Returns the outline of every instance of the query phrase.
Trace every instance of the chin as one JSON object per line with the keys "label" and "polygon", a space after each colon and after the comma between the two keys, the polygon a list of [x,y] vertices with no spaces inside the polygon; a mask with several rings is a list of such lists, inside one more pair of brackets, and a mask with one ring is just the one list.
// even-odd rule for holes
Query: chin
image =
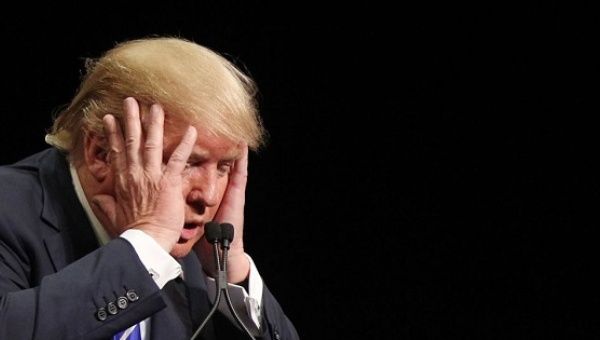
{"label": "chin", "polygon": [[184,243],[177,243],[172,249],[170,253],[170,255],[174,257],[175,258],[182,258],[188,255],[192,249],[193,245],[197,242],[190,240]]}

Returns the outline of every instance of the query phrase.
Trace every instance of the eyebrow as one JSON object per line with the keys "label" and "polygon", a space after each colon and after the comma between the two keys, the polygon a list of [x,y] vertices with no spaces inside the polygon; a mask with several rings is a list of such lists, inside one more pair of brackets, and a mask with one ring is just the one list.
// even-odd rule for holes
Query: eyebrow
{"label": "eyebrow", "polygon": [[[240,159],[242,153],[237,149],[232,147],[231,151],[227,152],[224,156],[220,158],[220,161],[234,161],[238,159]],[[208,159],[208,153],[207,151],[202,149],[203,150],[196,151],[192,151],[188,159],[190,160],[197,161],[202,161]]]}

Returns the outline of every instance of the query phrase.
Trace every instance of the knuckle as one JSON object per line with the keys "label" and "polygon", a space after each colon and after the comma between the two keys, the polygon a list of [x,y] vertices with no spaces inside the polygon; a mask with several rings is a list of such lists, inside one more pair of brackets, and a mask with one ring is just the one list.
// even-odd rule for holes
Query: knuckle
{"label": "knuckle", "polygon": [[138,176],[135,167],[130,167],[132,168],[128,169],[124,177],[124,180],[128,183],[134,183],[138,182]]}
{"label": "knuckle", "polygon": [[158,149],[159,148],[159,144],[155,142],[147,141],[144,146],[144,149],[147,151],[153,151]]}
{"label": "knuckle", "polygon": [[171,162],[177,163],[181,163],[186,162],[186,158],[184,156],[181,152],[175,151],[171,156],[169,160]]}
{"label": "knuckle", "polygon": [[127,147],[136,146],[137,144],[137,138],[136,138],[132,136],[128,136],[125,142]]}

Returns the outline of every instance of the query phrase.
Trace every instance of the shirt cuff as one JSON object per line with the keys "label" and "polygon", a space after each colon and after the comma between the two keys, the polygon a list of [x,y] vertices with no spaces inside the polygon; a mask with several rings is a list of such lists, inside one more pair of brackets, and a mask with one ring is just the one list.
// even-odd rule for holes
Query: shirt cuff
{"label": "shirt cuff", "polygon": [[159,288],[162,289],[166,283],[181,275],[182,271],[181,265],[168,253],[151,237],[143,231],[136,229],[128,229],[119,236],[128,241],[134,248],[139,258],[148,271]]}
{"label": "shirt cuff", "polygon": [[[263,282],[251,257],[246,254],[250,264],[250,271],[248,281],[248,293],[244,287],[233,284],[228,284],[228,288],[232,303],[236,312],[244,324],[254,335],[258,335],[260,330],[263,286]],[[207,287],[210,300],[214,300],[216,293],[216,283],[215,279],[211,277],[207,277]],[[218,307],[219,311],[225,315],[235,324],[234,318],[230,312],[224,297],[222,297]]]}

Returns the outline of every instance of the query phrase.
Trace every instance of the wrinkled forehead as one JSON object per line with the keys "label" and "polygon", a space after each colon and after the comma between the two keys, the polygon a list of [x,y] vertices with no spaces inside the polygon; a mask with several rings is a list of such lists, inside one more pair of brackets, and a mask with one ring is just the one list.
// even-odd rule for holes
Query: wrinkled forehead
{"label": "wrinkled forehead", "polygon": [[205,130],[209,134],[217,135],[216,131],[217,131],[216,127],[211,125],[213,123],[205,117],[192,113],[176,113],[165,109],[164,112],[164,128],[165,134],[183,135],[188,126],[192,125],[198,129]]}
{"label": "wrinkled forehead", "polygon": [[194,154],[211,155],[226,159],[237,159],[241,157],[242,153],[242,142],[233,140],[217,133],[203,121],[186,117],[181,117],[166,113],[165,115],[164,134],[164,144],[165,150],[172,149],[177,146],[179,142],[187,130],[189,126],[193,126],[196,130],[197,134],[196,142],[193,151]]}

